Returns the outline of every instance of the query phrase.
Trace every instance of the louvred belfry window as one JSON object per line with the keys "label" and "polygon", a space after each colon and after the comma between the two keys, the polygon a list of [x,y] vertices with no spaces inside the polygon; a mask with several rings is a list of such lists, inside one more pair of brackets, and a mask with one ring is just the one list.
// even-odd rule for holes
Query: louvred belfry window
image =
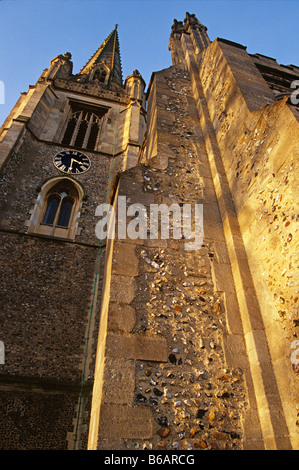
{"label": "louvred belfry window", "polygon": [[104,116],[108,110],[107,108],[90,108],[78,109],[78,105],[72,105],[72,112],[69,117],[62,140],[62,144],[88,150],[95,150],[98,144],[99,140]]}

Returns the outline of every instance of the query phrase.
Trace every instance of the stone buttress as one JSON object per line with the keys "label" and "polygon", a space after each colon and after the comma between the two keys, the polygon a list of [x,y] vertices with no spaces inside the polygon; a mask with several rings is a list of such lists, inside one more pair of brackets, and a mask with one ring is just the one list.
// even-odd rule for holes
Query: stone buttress
{"label": "stone buttress", "polygon": [[[125,197],[128,205],[143,204],[148,215],[152,204],[203,204],[203,245],[199,250],[185,251],[186,239],[158,239],[150,237],[150,226],[145,237],[110,240],[105,278],[89,442],[89,449],[295,449],[298,445],[296,398],[298,394],[298,372],[291,358],[298,325],[295,273],[296,194],[295,175],[298,151],[298,111],[290,101],[288,83],[298,76],[298,68],[290,66],[288,70],[258,54],[249,55],[244,46],[219,38],[211,42],[203,25],[192,15],[187,14],[184,22],[174,21],[169,44],[173,66],[153,74],[148,91],[147,138],[137,166],[119,175],[111,200],[117,210],[119,197]],[[132,222],[132,217],[127,217],[127,229]],[[124,208],[118,216],[123,220]]]}

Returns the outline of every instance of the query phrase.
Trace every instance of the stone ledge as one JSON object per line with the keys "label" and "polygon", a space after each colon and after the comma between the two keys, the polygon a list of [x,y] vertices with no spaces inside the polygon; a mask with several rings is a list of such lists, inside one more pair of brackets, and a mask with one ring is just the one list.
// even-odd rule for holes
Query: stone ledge
{"label": "stone ledge", "polygon": [[217,292],[234,293],[235,289],[234,283],[231,270],[231,265],[227,263],[222,263],[212,262],[211,267],[212,279],[214,287],[214,291]]}

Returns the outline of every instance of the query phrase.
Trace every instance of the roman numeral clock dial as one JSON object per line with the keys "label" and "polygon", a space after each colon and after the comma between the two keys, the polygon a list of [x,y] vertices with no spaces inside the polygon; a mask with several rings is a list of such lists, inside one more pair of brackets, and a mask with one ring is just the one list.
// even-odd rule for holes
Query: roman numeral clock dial
{"label": "roman numeral clock dial", "polygon": [[63,151],[54,156],[53,162],[56,168],[64,173],[71,174],[80,174],[84,173],[89,170],[90,166],[91,166],[90,159],[85,155],[80,152],[74,151]]}

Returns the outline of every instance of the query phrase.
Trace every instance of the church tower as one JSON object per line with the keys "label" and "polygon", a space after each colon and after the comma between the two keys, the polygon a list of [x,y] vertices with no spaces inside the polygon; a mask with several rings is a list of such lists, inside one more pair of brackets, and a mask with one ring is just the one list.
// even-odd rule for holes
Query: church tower
{"label": "church tower", "polygon": [[108,202],[116,174],[136,164],[145,130],[145,83],[137,69],[123,82],[118,31],[116,26],[79,73],[74,73],[70,52],[55,57],[27,93],[23,93],[1,128],[0,137],[1,183],[1,238],[2,294],[0,338],[4,346],[5,360],[1,366],[0,377],[1,415],[0,447],[6,449],[86,449],[96,343],[99,320],[100,291],[105,246],[95,235],[96,218],[95,213],[97,205]]}
{"label": "church tower", "polygon": [[[1,188],[0,203],[1,263],[0,355],[0,448],[9,449],[169,450],[282,450],[299,448],[298,434],[299,348],[297,223],[299,115],[296,85],[299,79],[299,67],[279,64],[273,58],[247,52],[246,46],[219,37],[211,42],[206,27],[192,14],[187,13],[183,22],[174,20],[168,41],[173,65],[153,73],[145,96],[145,83],[137,69],[123,81],[117,25],[79,72],[74,74],[70,53],[58,55],[17,103],[0,129]],[[98,237],[99,206],[108,203],[110,218],[110,237]]]}

